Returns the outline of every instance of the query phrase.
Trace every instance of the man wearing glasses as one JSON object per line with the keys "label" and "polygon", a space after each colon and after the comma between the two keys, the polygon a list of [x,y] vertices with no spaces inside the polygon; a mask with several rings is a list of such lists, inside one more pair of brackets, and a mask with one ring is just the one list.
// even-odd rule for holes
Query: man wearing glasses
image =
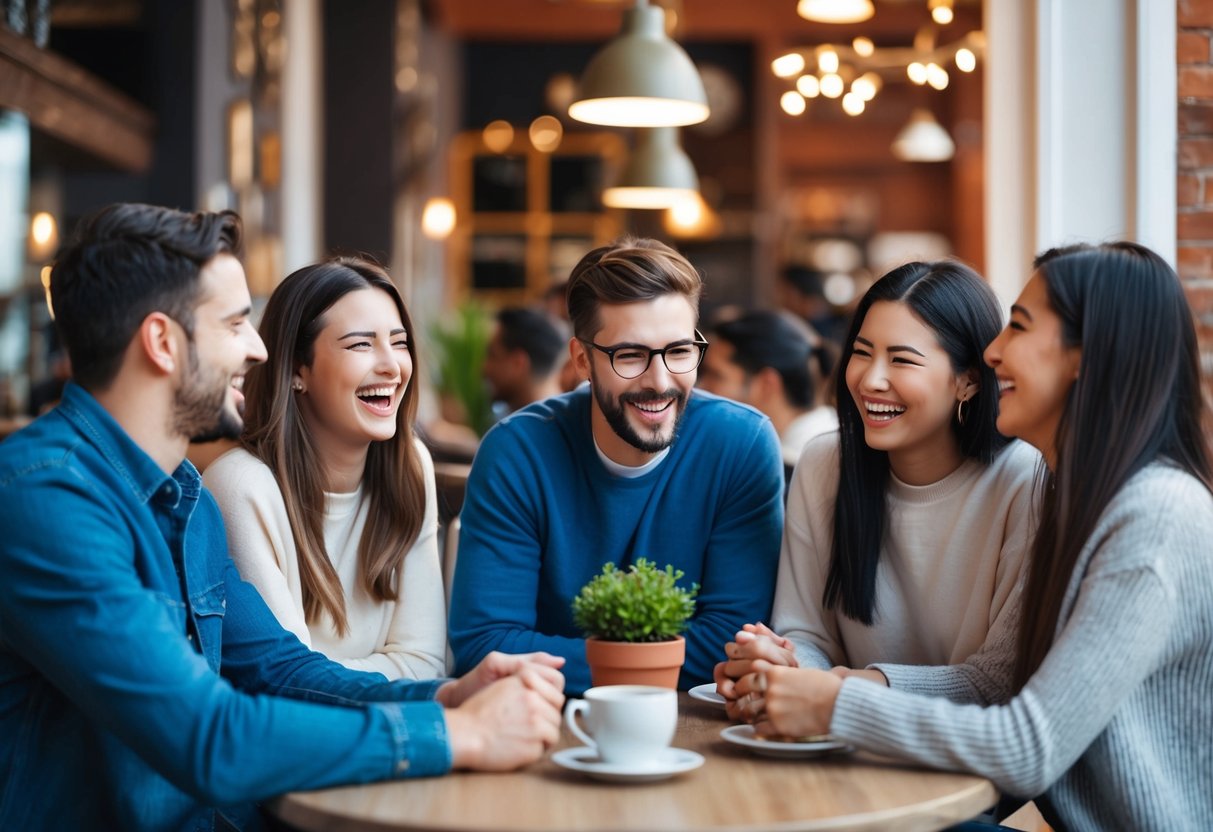
{"label": "man wearing glasses", "polygon": [[572,327],[570,359],[590,385],[530,406],[506,418],[485,436],[469,477],[448,631],[458,669],[472,666],[489,651],[520,652],[543,650],[566,657],[567,690],[576,694],[591,686],[582,635],[573,625],[571,603],[579,589],[609,561],[624,569],[640,557],[683,570],[686,581],[701,584],[696,613],[686,634],[686,660],[678,686],[684,689],[710,681],[722,647],[745,622],[766,619],[770,610],[781,536],[783,476],[777,437],[768,419],[752,409],[693,389],[707,343],[696,329],[702,281],[694,267],[671,248],[653,240],[625,239],[590,252],[573,269],[566,294]]}

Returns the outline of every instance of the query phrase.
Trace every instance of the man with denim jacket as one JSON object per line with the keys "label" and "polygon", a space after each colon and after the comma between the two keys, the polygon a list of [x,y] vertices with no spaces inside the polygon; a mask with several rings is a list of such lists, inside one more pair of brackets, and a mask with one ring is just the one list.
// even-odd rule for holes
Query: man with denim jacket
{"label": "man with denim jacket", "polygon": [[189,214],[151,206],[116,204],[87,219],[51,274],[51,301],[76,374],[58,407],[0,446],[0,829],[217,829],[258,825],[254,802],[290,790],[444,773],[451,768],[508,769],[531,762],[558,738],[563,679],[555,657],[493,655],[461,680],[407,683],[347,669],[308,649],[279,626],[254,589],[241,581],[227,554],[220,514],[185,455],[189,440],[237,436],[242,426],[242,373],[266,354],[249,318],[251,300],[236,253],[241,227],[235,214]]}

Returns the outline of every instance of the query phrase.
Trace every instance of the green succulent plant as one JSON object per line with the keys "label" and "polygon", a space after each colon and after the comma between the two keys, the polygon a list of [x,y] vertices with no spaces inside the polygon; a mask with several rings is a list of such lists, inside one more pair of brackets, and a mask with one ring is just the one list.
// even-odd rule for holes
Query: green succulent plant
{"label": "green succulent plant", "polygon": [[640,558],[624,572],[611,563],[604,564],[602,572],[589,581],[572,602],[574,623],[589,636],[596,636],[604,640],[630,642],[649,642],[669,640],[682,633],[695,609],[695,598],[700,590],[697,583],[688,589],[676,585],[685,574],[668,564],[663,571],[646,558]]}

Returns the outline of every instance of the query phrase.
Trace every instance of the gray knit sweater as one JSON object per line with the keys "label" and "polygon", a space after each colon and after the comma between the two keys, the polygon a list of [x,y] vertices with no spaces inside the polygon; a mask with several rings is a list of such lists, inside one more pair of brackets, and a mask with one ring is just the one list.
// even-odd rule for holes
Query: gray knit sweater
{"label": "gray knit sweater", "polygon": [[[1056,827],[1077,830],[1196,830],[1213,826],[1213,498],[1198,481],[1172,467],[1155,463],[1133,477],[1110,503],[1080,556],[1066,596],[1053,649],[1022,691],[1010,697],[1010,667],[1015,648],[1013,626],[1001,632],[969,663],[952,668],[887,667],[893,690],[858,679],[844,680],[831,722],[831,732],[863,749],[946,769],[971,771],[992,779],[1003,792],[1036,798],[1048,820]],[[1003,702],[989,706],[962,702]]]}

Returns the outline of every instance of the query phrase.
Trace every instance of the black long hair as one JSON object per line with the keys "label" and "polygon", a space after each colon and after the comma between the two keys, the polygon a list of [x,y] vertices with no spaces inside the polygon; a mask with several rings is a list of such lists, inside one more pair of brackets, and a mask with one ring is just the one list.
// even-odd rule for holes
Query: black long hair
{"label": "black long hair", "polygon": [[1034,266],[1045,285],[1049,304],[1061,321],[1063,345],[1082,347],[1078,377],[1068,392],[1055,437],[1055,469],[1046,474],[1038,533],[1033,544],[1015,672],[1016,683],[1021,689],[1052,646],[1062,603],[1079,555],[1110,501],[1133,475],[1158,458],[1169,460],[1213,490],[1209,447],[1201,425],[1207,414],[1201,391],[1197,342],[1192,316],[1177,274],[1157,254],[1138,244],[1119,242],[1095,246],[1082,245],[1050,250],[1037,257]]}
{"label": "black long hair", "polygon": [[836,394],[840,426],[840,466],[830,566],[822,601],[827,609],[840,608],[843,614],[868,626],[874,622],[876,576],[885,527],[886,495],[890,472],[887,452],[870,448],[865,442],[862,418],[847,386],[846,368],[853,354],[855,339],[871,306],[878,301],[901,302],[934,333],[941,348],[948,354],[954,373],[976,372],[979,388],[966,406],[968,411],[964,423],[953,417],[951,428],[963,456],[989,464],[1009,441],[997,432],[998,386],[994,372],[982,359],[984,349],[1001,330],[1002,316],[995,294],[975,271],[956,261],[910,262],[886,274],[865,293],[853,316],[836,375]]}

